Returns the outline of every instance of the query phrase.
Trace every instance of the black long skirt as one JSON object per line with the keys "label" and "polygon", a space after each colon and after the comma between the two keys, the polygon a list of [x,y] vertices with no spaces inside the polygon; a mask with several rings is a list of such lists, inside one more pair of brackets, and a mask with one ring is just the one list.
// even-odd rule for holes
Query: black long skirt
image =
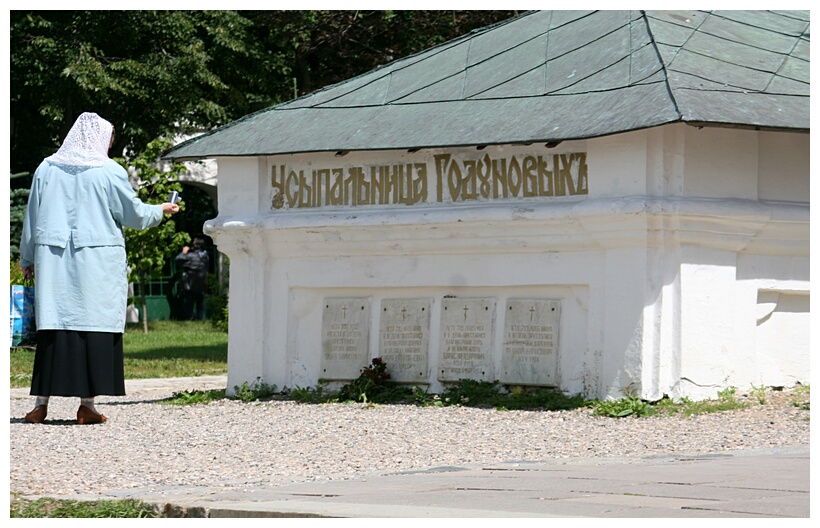
{"label": "black long skirt", "polygon": [[91,397],[100,395],[125,396],[122,333],[90,332],[66,330],[38,330],[37,335],[37,342],[30,395],[40,396],[64,396]]}

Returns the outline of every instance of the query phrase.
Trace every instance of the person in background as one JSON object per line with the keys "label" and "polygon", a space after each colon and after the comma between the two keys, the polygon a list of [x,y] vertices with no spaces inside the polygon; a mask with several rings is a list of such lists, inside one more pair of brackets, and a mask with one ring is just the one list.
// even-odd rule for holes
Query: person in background
{"label": "person in background", "polygon": [[188,320],[204,320],[204,295],[207,289],[207,281],[209,265],[209,257],[204,248],[204,240],[200,238],[194,238],[191,249],[187,246],[183,247],[182,252],[176,256],[176,263],[183,268],[182,286],[184,317]]}
{"label": "person in background", "polygon": [[20,244],[20,264],[26,278],[33,278],[36,270],[35,317],[37,324],[37,341],[30,394],[36,397],[35,408],[24,417],[26,422],[41,423],[45,420],[50,396],[80,397],[77,419],[78,424],[96,424],[108,420],[94,408],[97,395],[125,396],[122,337],[124,331],[127,297],[126,252],[122,226],[140,230],[158,225],[165,214],[176,214],[180,208],[174,204],[148,205],[139,199],[129,182],[127,172],[107,154],[114,141],[113,125],[95,113],[86,112],[79,116],[56,153],[44,159],[34,173]]}

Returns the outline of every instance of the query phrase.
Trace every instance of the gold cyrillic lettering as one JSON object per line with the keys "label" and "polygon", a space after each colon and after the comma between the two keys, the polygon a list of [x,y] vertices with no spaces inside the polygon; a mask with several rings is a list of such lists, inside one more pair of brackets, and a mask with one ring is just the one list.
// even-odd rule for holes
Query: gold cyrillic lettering
{"label": "gold cyrillic lettering", "polygon": [[414,165],[416,175],[411,184],[409,174],[408,175],[408,200],[406,203],[410,205],[417,203],[423,203],[427,201],[427,165],[425,164],[419,163]]}
{"label": "gold cyrillic lettering", "polygon": [[500,195],[503,199],[507,197],[509,193],[509,188],[508,175],[506,169],[506,159],[498,160],[494,160],[489,157],[489,155],[485,155],[484,160],[487,165],[492,167],[493,182],[494,188],[494,197],[499,197],[499,183],[503,189],[503,193]]}
{"label": "gold cyrillic lettering", "polygon": [[277,172],[276,167],[274,164],[271,168],[271,183],[273,191],[273,202],[272,204],[275,209],[281,209],[284,205],[284,182],[285,166],[281,164],[280,168],[282,177],[281,180],[277,177]]}
{"label": "gold cyrillic lettering", "polygon": [[288,203],[288,207],[295,207],[297,203],[299,191],[298,187],[299,177],[295,171],[291,170],[287,176],[285,186],[285,195]]}
{"label": "gold cyrillic lettering", "polygon": [[586,162],[586,153],[579,153],[573,154],[573,156],[578,162],[578,184],[576,188],[577,195],[578,194],[588,195],[588,170]]}
{"label": "gold cyrillic lettering", "polygon": [[444,177],[447,166],[451,157],[449,154],[440,154],[434,156],[434,160],[437,177],[437,202],[443,202]]}
{"label": "gold cyrillic lettering", "polygon": [[[512,197],[518,197],[523,183],[523,177],[520,164],[517,159],[513,156],[510,161],[509,165],[508,178]],[[513,178],[517,175],[517,179]]]}
{"label": "gold cyrillic lettering", "polygon": [[304,171],[300,171],[299,176],[299,188],[297,193],[299,201],[299,207],[311,207],[313,196],[312,189],[308,184],[305,176]]}
{"label": "gold cyrillic lettering", "polygon": [[538,175],[539,196],[554,196],[553,176],[553,172],[548,169],[548,161],[540,156],[537,157]]}
{"label": "gold cyrillic lettering", "polygon": [[477,159],[454,159],[451,154],[435,154],[433,158],[436,176],[434,181],[428,182],[428,163],[405,163],[313,169],[307,167],[303,170],[282,165],[271,166],[272,209],[291,208],[313,208],[325,206],[352,206],[398,204],[411,205],[428,202],[429,185],[436,185],[436,201],[441,202],[463,202],[480,200],[584,195],[588,194],[588,171],[585,152],[557,154],[551,156],[533,155],[508,155],[493,159],[488,153]]}
{"label": "gold cyrillic lettering", "polygon": [[452,201],[455,202],[460,198],[462,190],[462,174],[458,164],[454,162],[450,164],[447,176],[448,188]]}
{"label": "gold cyrillic lettering", "polygon": [[561,195],[576,195],[574,180],[573,182],[571,167],[572,166],[571,159],[571,155],[565,154],[560,155],[561,163],[560,178],[563,180],[562,185],[566,188],[566,193]]}
{"label": "gold cyrillic lettering", "polygon": [[522,171],[523,175],[523,195],[526,197],[533,197],[538,195],[536,171],[536,161],[534,157],[530,156],[524,158]]}

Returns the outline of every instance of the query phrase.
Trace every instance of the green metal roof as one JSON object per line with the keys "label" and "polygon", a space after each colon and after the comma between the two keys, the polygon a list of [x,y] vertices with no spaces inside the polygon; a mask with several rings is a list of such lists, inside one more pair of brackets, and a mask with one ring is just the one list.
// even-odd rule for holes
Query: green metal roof
{"label": "green metal roof", "polygon": [[227,156],[252,156],[327,151],[383,150],[561,141],[596,137],[677,122],[703,126],[724,126],[803,131],[810,130],[810,19],[807,11],[536,11],[490,26],[300,98],[257,112],[170,149],[164,157],[177,160]]}

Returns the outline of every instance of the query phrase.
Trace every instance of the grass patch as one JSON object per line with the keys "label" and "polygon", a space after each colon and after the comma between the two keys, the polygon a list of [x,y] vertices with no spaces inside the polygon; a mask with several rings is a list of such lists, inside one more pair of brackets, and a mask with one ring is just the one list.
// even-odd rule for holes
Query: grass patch
{"label": "grass patch", "polygon": [[[726,411],[746,408],[748,404],[740,402],[736,399],[736,390],[733,386],[718,392],[718,399],[694,401],[686,397],[676,401],[666,398],[652,403],[642,400],[628,391],[625,397],[617,400],[599,401],[595,400],[588,403],[598,415],[617,418],[631,416],[635,417],[650,416],[658,414],[665,415],[672,415],[679,414],[685,416],[691,416],[701,414]],[[761,403],[761,396],[756,395],[761,404],[765,404],[765,397]]]}
{"label": "grass patch", "polygon": [[156,518],[161,517],[148,505],[141,501],[129,499],[123,500],[80,501],[72,500],[63,500],[48,498],[42,498],[34,501],[18,500],[12,501],[10,507],[10,518]]}
{"label": "grass patch", "polygon": [[718,392],[718,400],[713,400],[693,401],[687,398],[683,398],[679,404],[679,412],[686,416],[715,412],[720,412],[738,409],[743,409],[749,405],[736,400],[736,388],[730,387]]}
{"label": "grass patch", "polygon": [[[128,324],[123,339],[125,379],[133,379],[179,377],[188,377],[206,375],[223,374],[227,373],[227,333],[214,329],[208,321],[155,321],[149,323],[149,334],[143,333],[141,324]],[[10,357],[10,387],[26,387],[30,385],[34,359],[34,348],[28,347],[11,348]]]}
{"label": "grass patch", "polygon": [[227,333],[214,329],[208,321],[156,321],[149,324],[149,334],[144,334],[140,325],[129,325],[124,335],[124,365],[127,379],[177,377],[186,377],[227,373]]}
{"label": "grass patch", "polygon": [[10,388],[21,387],[29,387],[31,383],[34,359],[34,348],[26,347],[12,347],[10,350]]}

